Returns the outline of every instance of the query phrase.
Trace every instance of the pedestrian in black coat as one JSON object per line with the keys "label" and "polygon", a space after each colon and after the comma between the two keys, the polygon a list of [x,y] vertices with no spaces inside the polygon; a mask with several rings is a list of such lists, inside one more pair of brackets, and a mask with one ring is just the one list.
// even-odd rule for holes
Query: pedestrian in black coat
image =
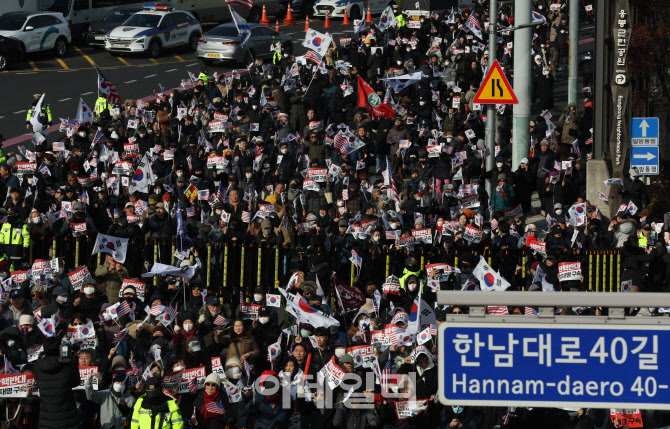
{"label": "pedestrian in black coat", "polygon": [[44,343],[44,355],[34,363],[34,376],[40,391],[40,404],[39,425],[40,429],[79,429],[77,406],[72,388],[79,386],[80,378],[76,362],[61,363],[58,356],[59,344],[57,338],[47,338]]}

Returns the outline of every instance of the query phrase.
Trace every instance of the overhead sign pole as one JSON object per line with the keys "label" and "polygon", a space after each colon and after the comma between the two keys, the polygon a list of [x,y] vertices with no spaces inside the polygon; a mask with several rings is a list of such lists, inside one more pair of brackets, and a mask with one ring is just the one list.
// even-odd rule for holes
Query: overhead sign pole
{"label": "overhead sign pole", "polygon": [[[670,409],[670,379],[667,375],[670,368],[670,317],[649,318],[625,317],[624,308],[633,307],[670,308],[670,295],[658,293],[627,293],[624,300],[620,294],[553,293],[495,292],[439,291],[438,304],[466,305],[470,307],[469,315],[448,315],[447,321],[439,325],[439,401],[445,405],[488,406],[563,407]],[[539,307],[538,316],[486,316],[486,304]],[[554,308],[558,306],[601,306],[610,308],[608,316],[554,316]]]}
{"label": "overhead sign pole", "polygon": [[[495,150],[496,140],[495,136],[496,124],[496,112],[495,105],[489,105],[487,109],[487,121],[486,138],[485,143],[490,155],[486,157],[486,171],[492,171],[495,165]],[[489,65],[489,71],[492,67],[494,62],[496,62],[497,52],[497,12],[498,14],[497,0],[490,0],[489,23],[489,45],[488,49],[489,53],[488,59]],[[493,184],[497,178],[492,178],[486,181],[485,187],[490,196],[494,189]],[[473,101],[473,103],[478,103],[478,101]]]}

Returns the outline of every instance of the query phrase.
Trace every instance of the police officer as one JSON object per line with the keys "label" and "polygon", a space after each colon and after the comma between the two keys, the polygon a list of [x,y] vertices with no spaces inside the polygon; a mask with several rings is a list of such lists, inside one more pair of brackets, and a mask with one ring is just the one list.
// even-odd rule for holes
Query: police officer
{"label": "police officer", "polygon": [[207,69],[203,69],[200,73],[198,77],[198,79],[203,81],[203,85],[207,85],[210,78],[209,77]]}
{"label": "police officer", "polygon": [[13,263],[28,259],[28,255],[30,244],[30,234],[27,225],[14,208],[8,208],[7,213],[8,217],[6,222],[2,226],[0,232],[0,244],[3,248],[2,250],[9,260],[10,263]]}
{"label": "police officer", "polygon": [[[42,103],[40,111],[38,116],[38,120],[45,128],[52,125],[52,116],[49,104]],[[30,125],[30,120],[33,114],[35,108],[41,97],[41,94],[34,94],[34,100],[31,107],[28,111],[26,118],[26,129],[29,129]]]}
{"label": "police officer", "polygon": [[141,396],[136,401],[131,421],[131,429],[182,429],[184,425],[182,417],[180,413],[179,407],[173,398],[163,393],[161,379],[158,377],[149,377],[145,385],[145,389],[146,393]]}
{"label": "police officer", "polygon": [[101,95],[96,101],[94,109],[94,113],[99,116],[105,109],[109,109],[110,107],[107,101],[107,98],[103,95]]}

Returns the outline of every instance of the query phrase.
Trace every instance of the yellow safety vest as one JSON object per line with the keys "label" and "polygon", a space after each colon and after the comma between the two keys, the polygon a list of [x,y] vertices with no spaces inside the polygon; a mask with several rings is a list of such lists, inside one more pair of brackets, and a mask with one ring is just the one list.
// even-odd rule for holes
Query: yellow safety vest
{"label": "yellow safety vest", "polygon": [[405,16],[401,13],[399,13],[396,17],[398,29],[406,25],[406,20]]}
{"label": "yellow safety vest", "polygon": [[94,111],[97,115],[103,112],[104,110],[109,108],[109,106],[107,100],[104,96],[100,96],[96,101]]}
{"label": "yellow safety vest", "polygon": [[30,235],[27,224],[23,224],[21,228],[13,228],[10,222],[4,222],[0,231],[0,244],[4,245],[4,251],[9,260],[13,260],[22,259],[23,253],[23,249],[28,249],[30,245]]}
{"label": "yellow safety vest", "polygon": [[277,65],[282,59],[282,55],[280,51],[275,51],[273,55],[273,64]]}
{"label": "yellow safety vest", "polygon": [[183,429],[184,427],[183,420],[179,410],[179,407],[173,399],[168,399],[167,403],[169,411],[156,418],[154,428],[151,424],[152,420],[150,410],[142,408],[143,400],[147,394],[143,394],[136,402],[131,420],[131,429],[158,429],[160,427],[160,419],[163,419],[162,429]]}

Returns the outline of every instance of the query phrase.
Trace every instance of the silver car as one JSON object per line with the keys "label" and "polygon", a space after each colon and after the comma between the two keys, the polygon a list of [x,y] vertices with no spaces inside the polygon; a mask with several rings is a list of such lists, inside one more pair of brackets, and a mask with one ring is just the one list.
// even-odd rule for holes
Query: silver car
{"label": "silver car", "polygon": [[198,58],[208,65],[218,61],[234,61],[246,65],[252,62],[255,57],[271,58],[273,53],[270,48],[278,42],[282,44],[284,52],[292,52],[292,43],[289,35],[279,33],[265,25],[249,23],[251,35],[242,47],[240,43],[240,35],[235,24],[231,22],[219,25],[200,38],[198,42],[197,53]]}

